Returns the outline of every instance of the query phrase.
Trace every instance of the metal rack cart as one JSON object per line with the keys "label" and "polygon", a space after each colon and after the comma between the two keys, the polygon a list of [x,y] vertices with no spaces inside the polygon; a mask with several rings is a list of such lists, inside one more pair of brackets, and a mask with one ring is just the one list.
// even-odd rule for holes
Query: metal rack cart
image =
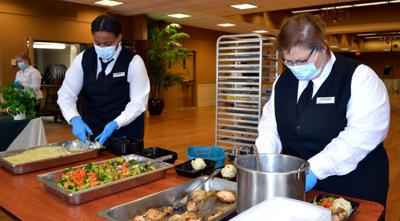
{"label": "metal rack cart", "polygon": [[278,74],[278,54],[275,45],[275,37],[270,37],[262,36],[258,34],[241,34],[237,35],[223,35],[217,40],[216,83],[216,145],[228,149],[235,149],[245,147],[250,147],[254,144],[257,137],[257,126],[262,113],[263,106],[269,98],[272,89],[272,85]]}

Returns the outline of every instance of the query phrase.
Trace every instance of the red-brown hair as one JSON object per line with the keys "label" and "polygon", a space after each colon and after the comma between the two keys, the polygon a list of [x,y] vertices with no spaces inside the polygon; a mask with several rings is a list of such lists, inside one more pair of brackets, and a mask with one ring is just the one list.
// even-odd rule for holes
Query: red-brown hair
{"label": "red-brown hair", "polygon": [[330,56],[330,51],[329,47],[326,42],[325,24],[321,17],[317,15],[313,15],[309,13],[302,14],[296,15],[288,19],[284,24],[281,29],[277,39],[277,46],[280,51],[285,51],[297,46],[312,49],[326,49],[327,55]]}

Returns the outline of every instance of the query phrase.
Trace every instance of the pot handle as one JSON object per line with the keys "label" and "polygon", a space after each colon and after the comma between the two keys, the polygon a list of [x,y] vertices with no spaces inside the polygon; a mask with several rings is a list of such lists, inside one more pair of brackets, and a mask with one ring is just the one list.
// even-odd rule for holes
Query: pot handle
{"label": "pot handle", "polygon": [[307,161],[305,161],[298,170],[297,173],[297,179],[300,180],[300,178],[301,170],[307,167],[309,167],[309,162]]}

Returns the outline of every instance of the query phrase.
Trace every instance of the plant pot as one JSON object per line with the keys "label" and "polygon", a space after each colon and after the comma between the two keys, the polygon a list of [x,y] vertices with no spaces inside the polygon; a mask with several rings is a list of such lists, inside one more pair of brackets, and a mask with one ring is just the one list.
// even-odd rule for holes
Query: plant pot
{"label": "plant pot", "polygon": [[26,118],[26,114],[24,113],[20,113],[22,114],[18,114],[13,116],[14,120],[25,120]]}
{"label": "plant pot", "polygon": [[164,101],[162,99],[150,98],[148,102],[148,110],[151,116],[152,115],[160,115],[162,112],[164,108]]}

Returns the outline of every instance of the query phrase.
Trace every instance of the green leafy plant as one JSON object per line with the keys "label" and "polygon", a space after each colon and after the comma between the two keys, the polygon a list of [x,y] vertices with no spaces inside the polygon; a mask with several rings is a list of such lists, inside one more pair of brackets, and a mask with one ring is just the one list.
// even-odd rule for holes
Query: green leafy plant
{"label": "green leafy plant", "polygon": [[1,88],[3,100],[0,104],[0,108],[5,109],[13,116],[25,113],[27,118],[31,119],[36,116],[36,112],[35,108],[39,105],[39,100],[35,96],[35,94],[32,88],[25,89],[22,85],[11,83]]}
{"label": "green leafy plant", "polygon": [[170,87],[183,81],[183,73],[172,73],[169,69],[170,66],[181,60],[189,55],[189,50],[179,42],[184,39],[188,39],[191,37],[186,33],[180,32],[181,26],[177,24],[167,24],[162,21],[157,21],[149,19],[148,22],[148,37],[149,49],[148,53],[149,59],[149,65],[148,69],[150,78],[151,88],[151,97],[153,98],[162,99],[162,89],[166,90]]}

